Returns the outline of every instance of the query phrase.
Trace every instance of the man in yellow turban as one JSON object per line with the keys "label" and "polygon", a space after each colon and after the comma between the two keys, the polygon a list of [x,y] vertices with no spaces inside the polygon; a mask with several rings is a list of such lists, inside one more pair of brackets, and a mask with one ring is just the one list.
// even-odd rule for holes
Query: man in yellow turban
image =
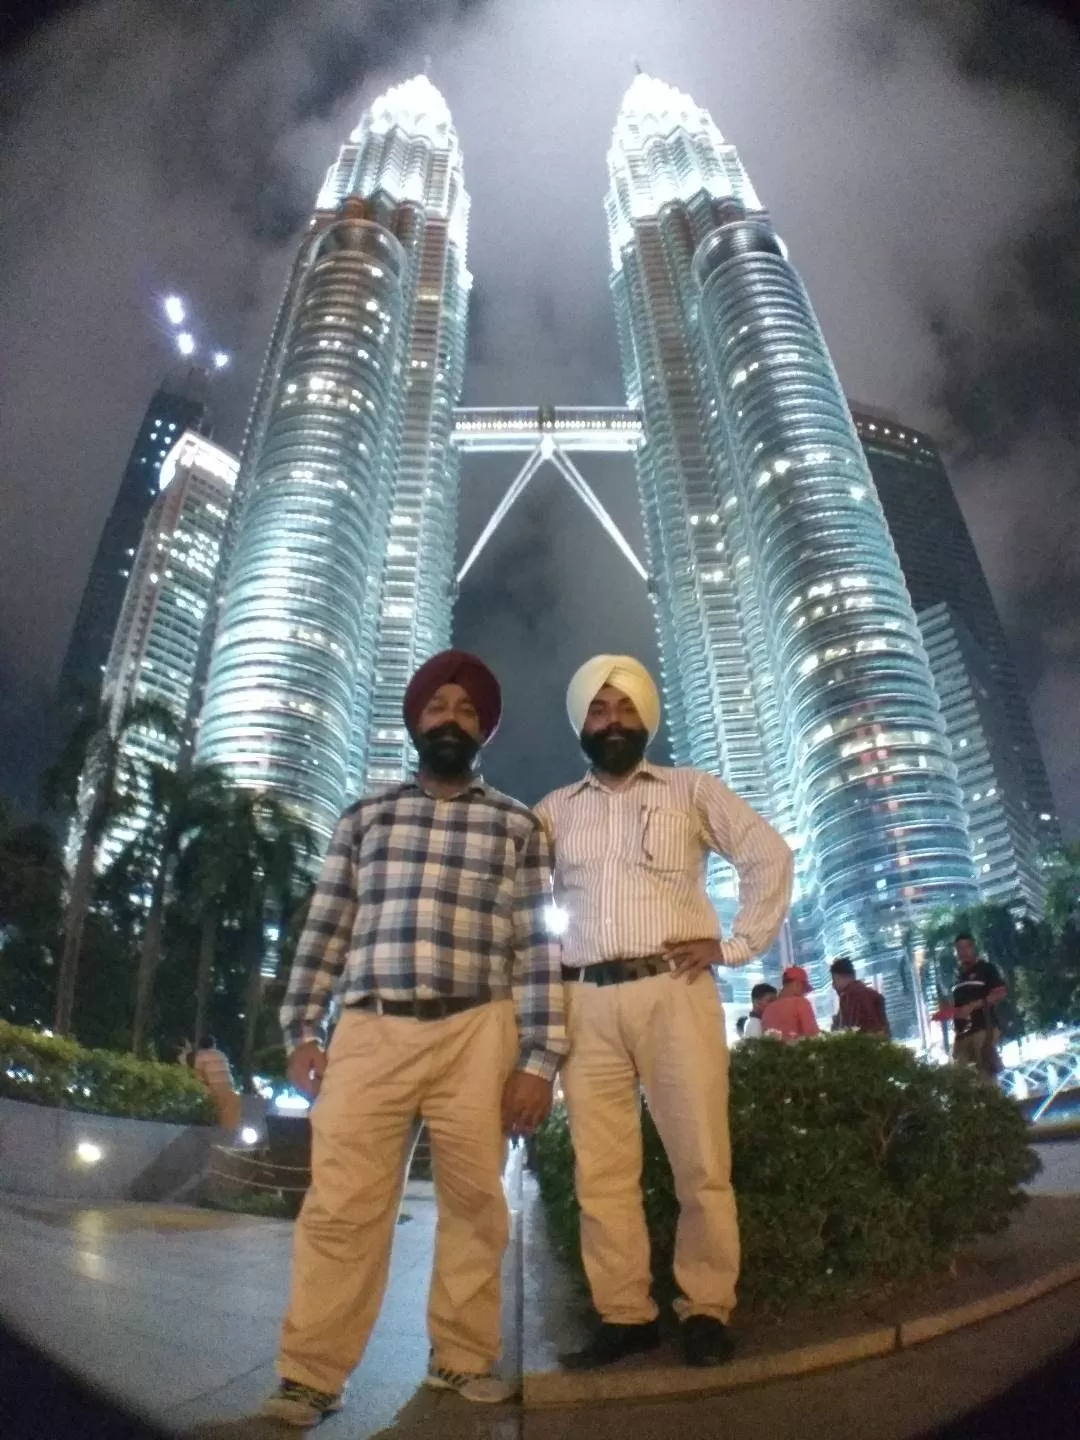
{"label": "man in yellow turban", "polygon": [[[742,966],[773,943],[790,902],[794,858],[778,833],[714,775],[693,769],[663,767],[645,761],[646,748],[659,729],[661,709],[657,687],[645,667],[629,656],[601,655],[582,665],[569,684],[567,703],[571,723],[592,766],[582,780],[547,795],[536,811],[554,845],[556,897],[567,914],[563,959],[570,1052],[561,1072],[575,1153],[583,1259],[600,1325],[585,1349],[563,1361],[575,1369],[604,1364],[659,1345],[658,1312],[651,1295],[649,1246],[641,1189],[642,1149],[638,1094],[643,1089],[671,1164],[681,1208],[675,1247],[676,1306],[687,1364],[710,1367],[728,1360],[734,1348],[727,1326],[734,1304],[740,1254],[737,1217],[731,1182],[728,1118],[728,1060],[722,1010],[712,966]],[[730,937],[724,938],[704,884],[709,852],[728,859],[739,877],[740,908]]]}

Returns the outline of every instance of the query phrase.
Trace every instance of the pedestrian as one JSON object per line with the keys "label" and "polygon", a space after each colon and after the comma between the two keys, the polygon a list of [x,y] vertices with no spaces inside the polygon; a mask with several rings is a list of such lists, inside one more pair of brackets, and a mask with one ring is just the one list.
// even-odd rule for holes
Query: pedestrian
{"label": "pedestrian", "polygon": [[830,967],[833,987],[838,996],[839,1004],[832,1026],[833,1030],[857,1030],[864,1033],[877,1034],[890,1038],[891,1033],[884,998],[878,991],[857,978],[853,963],[846,955],[835,958]]}
{"label": "pedestrian", "polygon": [[[494,1374],[500,1348],[500,1268],[509,1228],[502,1180],[507,1138],[529,1135],[548,1114],[557,1066],[566,1048],[559,949],[546,924],[551,895],[550,847],[540,823],[527,808],[486,785],[473,768],[480,750],[496,731],[502,707],[498,682],[482,660],[451,650],[423,664],[406,689],[403,718],[420,759],[416,776],[347,808],[334,831],[294,963],[282,1013],[292,1083],[312,1095],[312,1182],[295,1228],[291,1295],[278,1353],[279,1388],[263,1409],[272,1418],[307,1427],[340,1407],[347,1377],[361,1359],[381,1305],[415,1120],[424,1119],[432,1149],[438,1222],[428,1318],[431,1353],[425,1384],[486,1404],[509,1399],[515,1388]],[[341,1007],[328,1050],[324,1035],[332,1004]]]}
{"label": "pedestrian", "polygon": [[1007,990],[1003,979],[996,967],[979,955],[977,945],[971,933],[963,932],[955,937],[954,946],[960,968],[952,993],[952,1017],[954,1024],[953,1059],[955,1063],[974,1068],[980,1077],[988,1083],[995,1083],[1002,1066],[997,1046],[998,1034],[994,1007],[1006,998]]}
{"label": "pedestrian", "polygon": [[776,1036],[788,1043],[818,1035],[820,1031],[814,1010],[807,997],[813,990],[807,971],[801,966],[790,966],[783,971],[781,988],[777,997],[765,1008],[761,1021],[764,1034]]}
{"label": "pedestrian", "polygon": [[208,1088],[216,1106],[219,1126],[234,1133],[240,1123],[242,1112],[242,1100],[236,1090],[228,1059],[218,1046],[214,1035],[206,1034],[199,1039],[192,1062],[192,1069]]}
{"label": "pedestrian", "polygon": [[[675,1247],[676,1306],[687,1364],[706,1366],[727,1361],[733,1348],[727,1324],[734,1306],[740,1253],[736,1209],[731,1183],[728,1119],[728,1050],[713,965],[742,966],[768,947],[778,932],[791,897],[792,853],[777,832],[711,773],[651,764],[644,755],[660,724],[660,698],[649,672],[631,656],[598,656],[577,670],[568,688],[568,716],[591,766],[584,778],[547,796],[536,809],[554,844],[556,897],[570,917],[563,938],[570,1053],[561,1075],[575,1157],[583,1262],[600,1324],[584,1349],[563,1359],[572,1369],[600,1365],[659,1345],[658,1310],[651,1294],[650,1251],[643,1204],[640,1094],[643,1090],[674,1173],[681,1209]],[[727,858],[739,877],[740,907],[731,936],[724,940],[704,882],[710,853]]]}
{"label": "pedestrian", "polygon": [[778,994],[776,987],[766,982],[754,985],[751,991],[751,1010],[749,1015],[741,1018],[737,1025],[738,1033],[742,1039],[759,1038],[763,1035],[762,1016],[765,1008]]}

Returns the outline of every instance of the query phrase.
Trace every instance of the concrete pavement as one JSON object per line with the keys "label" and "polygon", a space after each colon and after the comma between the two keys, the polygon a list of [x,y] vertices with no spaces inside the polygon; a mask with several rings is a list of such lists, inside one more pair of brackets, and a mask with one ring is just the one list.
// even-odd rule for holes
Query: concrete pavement
{"label": "concrete pavement", "polygon": [[[204,1437],[281,1440],[281,1429],[245,1420],[274,1382],[272,1360],[286,1294],[290,1224],[171,1206],[82,1206],[13,1200],[0,1208],[0,1305],[7,1319],[46,1351],[160,1423]],[[697,1436],[858,1437],[904,1440],[997,1391],[1080,1333],[1080,1287],[1075,1285],[1014,1313],[919,1347],[837,1371],[706,1398],[541,1412],[513,1407],[486,1412],[452,1397],[419,1390],[427,1355],[424,1315],[435,1215],[429,1187],[417,1187],[404,1204],[408,1219],[398,1227],[387,1300],[367,1354],[353,1379],[347,1410],[319,1430],[329,1440],[388,1435],[437,1440],[561,1440],[584,1432],[598,1440],[623,1440],[631,1425],[636,1440]],[[571,1342],[577,1301],[533,1237],[539,1218],[529,1210],[529,1188],[510,1176],[514,1234],[506,1271],[506,1360],[509,1371],[537,1370]],[[1046,1193],[1021,1224],[1034,1225],[1035,1261],[1046,1270],[1080,1234],[1077,1202],[1051,1197],[1080,1187],[1080,1143],[1040,1146],[1047,1169],[1035,1187]],[[740,1354],[749,1358],[841,1332],[854,1333],[889,1319],[873,1304],[838,1318],[819,1314],[777,1327],[742,1327]],[[955,1281],[908,1297],[907,1318],[984,1293],[1018,1283],[1023,1267],[992,1241],[979,1266],[964,1270]]]}

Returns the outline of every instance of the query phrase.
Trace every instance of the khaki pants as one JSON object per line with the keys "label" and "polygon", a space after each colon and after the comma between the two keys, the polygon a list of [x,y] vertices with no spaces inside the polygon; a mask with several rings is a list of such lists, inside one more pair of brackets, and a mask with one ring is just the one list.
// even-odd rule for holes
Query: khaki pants
{"label": "khaki pants", "polygon": [[595,1308],[605,1322],[634,1324],[647,1322],[658,1314],[650,1293],[650,1252],[641,1191],[642,1153],[639,1088],[643,1089],[672,1168],[680,1210],[675,1249],[675,1277],[682,1294],[675,1307],[681,1318],[696,1313],[727,1321],[734,1307],[739,1261],[739,1241],[735,1200],[731,1184],[728,1118],[728,1056],[720,1001],[712,975],[706,972],[692,983],[664,975],[603,988],[579,981],[566,985],[570,1052],[561,1072],[575,1154],[583,1258]]}
{"label": "khaki pants", "polygon": [[999,1053],[992,1033],[984,1029],[973,1031],[955,1038],[953,1048],[953,1060],[957,1064],[975,1068],[981,1079],[991,1084],[997,1084],[997,1076],[1002,1068]]}
{"label": "khaki pants", "polygon": [[428,1310],[428,1327],[436,1364],[460,1372],[484,1372],[496,1362],[500,1347],[500,1269],[510,1223],[502,1183],[505,1149],[501,1126],[501,1093],[517,1059],[517,1031],[511,1002],[488,1003],[453,1017],[429,1022],[346,1009],[333,1036],[321,1092],[312,1111],[312,1183],[295,1228],[291,1296],[278,1354],[278,1374],[326,1392],[338,1392],[361,1358],[381,1306],[415,1117],[423,1117],[430,1137],[438,1214],[434,1267]]}

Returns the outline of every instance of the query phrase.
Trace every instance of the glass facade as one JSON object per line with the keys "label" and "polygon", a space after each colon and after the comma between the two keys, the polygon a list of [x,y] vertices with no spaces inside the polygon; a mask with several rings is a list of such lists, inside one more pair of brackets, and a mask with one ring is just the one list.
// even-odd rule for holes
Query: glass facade
{"label": "glass facade", "polygon": [[[615,295],[629,403],[643,411],[647,440],[639,455],[639,477],[654,584],[672,747],[676,761],[715,770],[789,836],[799,855],[793,940],[800,957],[817,968],[829,954],[849,953],[884,989],[901,1032],[914,1026],[914,1004],[903,988],[908,927],[920,910],[976,895],[969,835],[927,657],[871,476],[810,301],[737,158],[704,110],[652,77],[638,76],[624,100],[609,157],[608,215]],[[715,891],[723,909],[732,903],[720,880]],[[734,980],[737,999],[754,976]]]}
{"label": "glass facade", "polygon": [[1032,914],[1041,915],[1045,898],[1035,830],[1025,792],[1025,782],[1012,741],[1008,714],[1001,705],[993,664],[962,618],[949,605],[942,603],[919,612],[918,616],[958,772],[964,806],[967,814],[980,893],[985,901],[1020,905]]}
{"label": "glass facade", "polygon": [[167,381],[153,395],[139,428],[118,491],[100,537],[60,673],[59,687],[62,694],[78,689],[95,698],[100,692],[110,649],[121,612],[132,563],[149,514],[157,498],[162,464],[181,433],[188,429],[209,434],[204,372],[194,369]]}
{"label": "glass facade", "polygon": [[[182,724],[188,713],[201,639],[211,600],[227,516],[232,501],[238,463],[235,457],[191,430],[172,444],[159,469],[159,494],[150,511],[131,568],[119,620],[107,662],[103,695],[115,728],[129,703],[151,699],[166,705]],[[176,767],[183,738],[167,739],[155,730],[132,728],[126,734],[121,753],[138,779],[145,776],[146,762]],[[103,841],[99,862],[105,866],[141,828],[147,811],[141,799],[135,809],[114,824]]]}
{"label": "glass facade", "polygon": [[444,100],[423,76],[377,100],[330,170],[281,307],[249,426],[197,742],[197,759],[223,765],[238,783],[271,791],[294,806],[325,842],[349,797],[399,778],[409,766],[409,746],[400,718],[403,689],[415,665],[449,642],[458,475],[449,435],[464,364],[465,315],[470,278],[464,264],[467,210],[460,151]]}
{"label": "glass facade", "polygon": [[854,404],[853,416],[917,613],[944,603],[959,617],[989,666],[989,679],[1007,723],[1010,751],[1022,777],[1023,798],[1039,850],[1054,849],[1062,839],[1049,781],[1027,703],[989,585],[934,439],[887,415]]}

